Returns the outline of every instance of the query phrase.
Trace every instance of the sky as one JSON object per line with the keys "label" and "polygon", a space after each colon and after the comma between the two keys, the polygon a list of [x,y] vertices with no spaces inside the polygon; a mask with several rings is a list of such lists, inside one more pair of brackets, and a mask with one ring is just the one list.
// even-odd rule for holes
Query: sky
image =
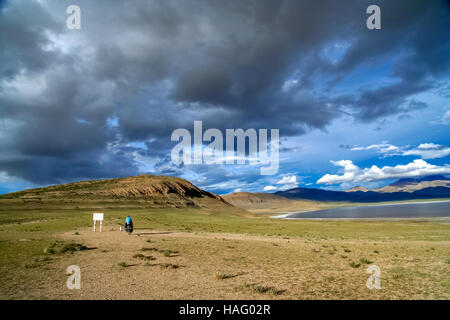
{"label": "sky", "polygon": [[[311,187],[342,191],[358,184],[373,189],[399,179],[437,174],[450,175],[450,6],[448,1],[380,0],[311,1],[236,0],[134,1],[80,0],[0,0],[0,194],[29,188],[84,180],[123,177],[144,174],[157,174],[182,177],[202,188],[220,194],[243,191],[256,192],[272,192],[298,187]],[[170,152],[178,142],[170,141],[174,129],[184,128],[192,132],[194,121],[202,121],[203,129],[216,128],[225,133],[227,129],[279,129],[279,171],[272,175],[261,175],[260,164],[174,164]],[[367,6],[377,4],[381,10],[381,30],[369,30],[366,26]],[[67,28],[67,7],[74,4],[81,9],[81,29]]]}

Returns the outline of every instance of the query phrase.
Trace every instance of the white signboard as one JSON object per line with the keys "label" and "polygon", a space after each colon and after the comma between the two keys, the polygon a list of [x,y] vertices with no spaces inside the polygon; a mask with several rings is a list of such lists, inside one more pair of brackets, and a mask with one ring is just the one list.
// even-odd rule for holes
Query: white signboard
{"label": "white signboard", "polygon": [[93,229],[94,233],[96,230],[96,222],[99,221],[100,227],[100,233],[102,230],[102,223],[104,215],[103,213],[94,213],[93,216],[93,222],[94,224]]}
{"label": "white signboard", "polygon": [[103,218],[104,214],[102,213],[94,213],[93,216],[93,220],[96,221],[103,221]]}

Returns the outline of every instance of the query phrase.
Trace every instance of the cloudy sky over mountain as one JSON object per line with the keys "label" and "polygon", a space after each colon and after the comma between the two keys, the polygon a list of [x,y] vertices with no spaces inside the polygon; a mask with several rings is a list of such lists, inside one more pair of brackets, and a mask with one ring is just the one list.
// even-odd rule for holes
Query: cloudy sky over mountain
{"label": "cloudy sky over mountain", "polygon": [[[273,191],[298,186],[307,186],[339,189],[361,184],[370,187],[382,185],[396,178],[438,173],[450,175],[450,36],[450,8],[448,1],[380,0],[312,1],[233,0],[160,1],[54,0],[0,0],[0,194],[30,187],[89,179],[119,177],[145,173],[181,176],[210,191],[224,193],[235,191]],[[171,133],[178,128],[193,130],[193,120],[202,120],[204,128],[280,129],[280,172],[271,176],[262,176],[258,165],[174,165],[171,160]],[[76,3],[81,9],[81,30],[71,30],[66,27],[66,7]],[[382,30],[368,30],[366,8],[372,4],[381,6]]]}

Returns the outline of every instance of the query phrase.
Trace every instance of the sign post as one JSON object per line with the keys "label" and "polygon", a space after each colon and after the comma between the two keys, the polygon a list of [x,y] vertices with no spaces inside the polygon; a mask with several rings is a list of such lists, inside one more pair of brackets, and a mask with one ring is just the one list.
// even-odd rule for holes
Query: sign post
{"label": "sign post", "polygon": [[96,229],[96,222],[99,221],[100,227],[100,233],[102,230],[102,223],[104,215],[103,213],[94,213],[93,216],[93,230],[95,233]]}

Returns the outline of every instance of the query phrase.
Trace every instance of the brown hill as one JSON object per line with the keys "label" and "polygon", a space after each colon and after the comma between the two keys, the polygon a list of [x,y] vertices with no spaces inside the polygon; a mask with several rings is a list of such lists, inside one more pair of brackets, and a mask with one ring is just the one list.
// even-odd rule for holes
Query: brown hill
{"label": "brown hill", "polygon": [[345,191],[348,192],[359,192],[357,191],[366,192],[370,190],[366,188],[361,186],[356,186],[351,188]]}
{"label": "brown hill", "polygon": [[227,202],[237,207],[253,212],[258,212],[262,213],[266,212],[273,213],[277,213],[294,212],[316,210],[321,210],[317,202],[306,200],[299,200],[291,199],[274,194],[266,193],[257,193],[239,192],[222,196]]}
{"label": "brown hill", "polygon": [[186,180],[180,178],[167,176],[140,175],[131,177],[114,179],[85,181],[26,190],[0,196],[1,204],[17,204],[54,206],[61,207],[75,206],[80,208],[104,206],[121,207],[140,207],[163,208],[171,207],[176,208],[196,207],[207,208],[233,208],[223,198],[215,194],[202,190]]}

